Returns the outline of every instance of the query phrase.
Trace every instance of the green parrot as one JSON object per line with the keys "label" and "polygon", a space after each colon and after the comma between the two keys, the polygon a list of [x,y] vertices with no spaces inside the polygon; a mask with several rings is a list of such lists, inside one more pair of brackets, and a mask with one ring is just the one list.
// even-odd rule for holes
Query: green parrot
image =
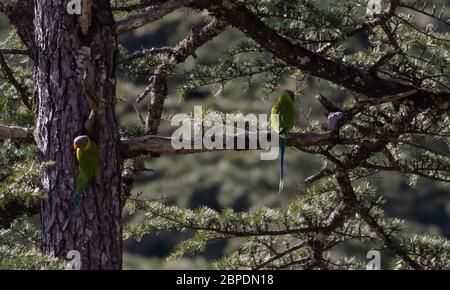
{"label": "green parrot", "polygon": [[76,152],[77,162],[78,160],[79,173],[78,177],[76,181],[75,191],[71,193],[72,200],[72,204],[69,213],[68,218],[63,228],[64,229],[66,228],[77,207],[80,202],[82,193],[90,183],[94,182],[98,173],[100,166],[100,157],[97,145],[91,140],[89,136],[85,135],[82,135],[75,138],[73,143],[73,147]]}
{"label": "green parrot", "polygon": [[270,121],[271,126],[279,136],[280,160],[280,172],[279,193],[281,193],[283,189],[284,183],[284,156],[286,145],[286,138],[288,134],[293,128],[295,126],[296,120],[294,102],[295,97],[294,92],[290,90],[285,90],[281,95],[273,106],[271,110],[271,114]]}

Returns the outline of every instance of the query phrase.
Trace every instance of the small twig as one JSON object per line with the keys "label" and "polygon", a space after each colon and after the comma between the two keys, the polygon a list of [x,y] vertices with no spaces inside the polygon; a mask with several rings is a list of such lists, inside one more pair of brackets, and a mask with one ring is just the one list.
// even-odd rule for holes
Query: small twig
{"label": "small twig", "polygon": [[324,96],[320,94],[316,96],[316,98],[325,109],[329,112],[338,112],[343,110],[339,109],[341,108],[335,104],[330,100]]}
{"label": "small twig", "polygon": [[144,126],[145,126],[145,121],[142,115],[139,111],[136,105],[137,104],[133,104],[133,107],[139,118],[141,122],[141,125]]}
{"label": "small twig", "polygon": [[144,25],[159,19],[177,9],[190,4],[194,0],[168,0],[161,4],[156,8],[150,8],[144,11],[131,16],[125,19],[118,21],[116,30],[118,35],[126,33],[143,26]]}
{"label": "small twig", "polygon": [[335,172],[335,170],[325,168],[314,174],[306,178],[303,182],[304,185],[305,183],[306,188],[310,186],[313,183],[325,177],[327,177],[333,175]]}
{"label": "small twig", "polygon": [[436,155],[447,157],[450,157],[450,153],[442,152],[436,150],[428,146],[420,144],[410,141],[399,141],[402,143],[418,148],[432,153]]}
{"label": "small twig", "polygon": [[401,50],[399,49],[395,49],[397,50],[390,51],[383,55],[379,57],[373,65],[369,69],[369,71],[376,71],[382,66],[390,60],[395,56],[401,52]]}
{"label": "small twig", "polygon": [[143,49],[132,53],[125,58],[119,60],[118,63],[121,64],[146,55],[156,54],[160,53],[173,54],[173,48],[171,47],[163,47],[155,48],[156,47],[149,49]]}
{"label": "small twig", "polygon": [[33,55],[30,50],[24,49],[0,49],[0,53],[4,55],[8,54],[17,55],[25,55],[31,57],[29,58],[33,58]]}
{"label": "small twig", "polygon": [[130,12],[140,9],[142,9],[153,5],[160,4],[165,1],[163,0],[141,0],[140,3],[122,6],[113,6],[112,9],[113,11]]}
{"label": "small twig", "polygon": [[361,103],[367,103],[373,105],[377,105],[389,102],[399,101],[400,100],[413,95],[417,93],[418,91],[417,89],[413,89],[411,90],[393,95],[388,95],[382,96],[377,98],[364,101],[361,101]]}

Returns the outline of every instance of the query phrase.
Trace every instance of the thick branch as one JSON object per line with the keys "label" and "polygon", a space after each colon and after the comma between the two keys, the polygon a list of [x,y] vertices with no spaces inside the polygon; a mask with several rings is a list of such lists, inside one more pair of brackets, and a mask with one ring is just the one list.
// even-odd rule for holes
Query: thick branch
{"label": "thick branch", "polygon": [[[184,154],[189,154],[209,152],[230,150],[233,151],[250,150],[248,147],[244,149],[207,149],[203,147],[199,149],[175,149],[172,145],[172,138],[170,137],[147,135],[147,136],[131,138],[123,138],[121,141],[121,150],[123,158],[130,158],[142,155],[155,154],[167,155]],[[301,134],[290,134],[287,140],[287,145],[301,149],[310,146],[332,144],[337,136],[330,133],[319,134],[311,133],[307,133]],[[244,136],[245,144],[249,144],[250,139],[248,135]],[[234,138],[234,144],[237,144],[238,137],[243,137],[236,135],[231,137]],[[256,150],[260,150],[261,148],[259,143],[256,149]],[[191,144],[195,144],[192,141]]]}
{"label": "thick branch", "polygon": [[157,67],[155,71],[155,75],[150,78],[150,82],[149,86],[145,89],[144,93],[137,98],[141,99],[144,98],[146,94],[150,93],[150,100],[148,106],[148,114],[145,123],[145,132],[148,134],[156,134],[158,130],[162,115],[163,111],[164,103],[168,93],[167,80],[167,74],[170,69],[169,65],[165,64],[162,64]]}
{"label": "thick branch", "polygon": [[[206,152],[223,151],[228,149],[205,149],[207,148],[196,149],[175,149],[172,145],[172,138],[168,137],[151,135],[131,138],[121,138],[121,155],[125,158],[131,158],[149,154],[160,154],[164,155],[185,154],[201,153]],[[337,137],[333,134],[329,133],[320,134],[316,133],[297,133],[290,134],[287,140],[287,145],[301,149],[310,146],[328,145],[334,143]],[[20,142],[30,144],[34,144],[33,133],[33,129],[29,128],[1,125],[0,123],[0,139],[9,139]],[[250,138],[247,133],[244,137],[245,144],[249,144]],[[237,144],[237,138],[243,136],[233,135],[234,140],[234,144]],[[248,148],[242,149],[229,149],[230,150],[251,150]],[[261,149],[258,143],[257,151]],[[267,139],[271,140],[269,135]]]}
{"label": "thick branch", "polygon": [[196,57],[195,52],[198,48],[207,42],[211,40],[223,31],[226,27],[226,23],[218,20],[214,20],[207,23],[193,28],[190,34],[186,38],[181,41],[174,47],[173,52],[175,58],[178,63],[184,62],[190,55]]}
{"label": "thick branch", "polygon": [[[370,142],[362,142],[362,145],[354,152],[346,156],[342,161],[342,165],[348,169],[356,168],[371,155],[384,149],[387,143],[400,134],[401,134],[418,111],[412,110],[407,110],[400,113],[377,134],[377,139]],[[172,145],[172,138],[153,135],[146,135],[146,136],[130,138],[122,138],[121,143],[121,155],[125,158],[131,158],[143,155],[154,154],[170,155],[179,154],[189,154],[218,151],[222,151],[227,149],[208,149],[204,148],[196,149],[175,149]],[[304,133],[290,134],[287,140],[287,145],[303,150],[311,146],[336,145],[339,141],[339,136],[330,132],[321,134],[315,133]],[[28,143],[33,143],[33,139],[32,135],[33,129],[10,126],[0,125],[0,139],[6,138]],[[245,144],[249,144],[250,136],[244,136]],[[234,144],[237,144],[237,138],[242,136],[235,136]],[[232,150],[249,150],[247,149],[229,149]],[[353,111],[348,113],[352,115]],[[190,144],[195,144],[191,141]]]}
{"label": "thick branch", "polygon": [[[382,79],[366,70],[361,69],[333,60],[324,57],[298,45],[293,44],[288,40],[269,27],[242,3],[237,1],[231,0],[221,1],[217,0],[195,2],[195,7],[206,9],[219,19],[226,22],[240,30],[261,45],[275,56],[290,65],[297,67],[303,71],[318,77],[325,79],[354,91],[374,98],[388,94],[392,95],[416,89],[414,86],[386,79]],[[440,107],[444,103],[447,109],[450,99],[450,93],[445,92],[439,93],[435,93],[419,89],[412,97],[421,101],[421,104],[429,107]]]}
{"label": "thick branch", "polygon": [[33,133],[34,129],[14,126],[1,125],[0,123],[0,140],[3,139],[10,139],[17,142],[25,143],[30,144],[30,143],[34,143]]}
{"label": "thick branch", "polygon": [[[168,94],[167,81],[167,75],[173,68],[173,64],[160,64],[155,71],[155,75],[151,77],[149,86],[145,89],[144,93],[138,96],[137,102],[141,100],[148,94],[150,94],[150,101],[148,107],[148,115],[145,123],[146,133],[149,134],[156,134],[159,126],[163,111],[164,102]],[[214,20],[206,24],[198,27],[194,27],[191,33],[184,39],[177,44],[172,50],[172,54],[177,64],[183,62],[191,55],[195,56],[195,51],[201,46],[212,39],[223,31],[226,25],[220,21]]]}

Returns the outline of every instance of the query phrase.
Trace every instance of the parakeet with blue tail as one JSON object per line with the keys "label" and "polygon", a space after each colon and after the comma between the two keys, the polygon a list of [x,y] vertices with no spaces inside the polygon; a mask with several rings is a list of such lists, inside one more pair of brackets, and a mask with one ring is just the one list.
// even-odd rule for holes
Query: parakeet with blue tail
{"label": "parakeet with blue tail", "polygon": [[76,152],[76,156],[78,163],[79,173],[78,177],[76,181],[75,191],[71,194],[72,198],[72,204],[69,210],[68,218],[63,227],[63,231],[67,226],[76,209],[80,202],[82,193],[86,189],[88,185],[94,182],[98,174],[100,166],[100,155],[97,146],[88,135],[82,135],[75,138],[73,143],[73,147]]}
{"label": "parakeet with blue tail", "polygon": [[290,90],[285,90],[281,95],[273,106],[271,110],[271,114],[270,121],[271,126],[274,130],[279,136],[280,160],[280,172],[279,193],[281,193],[283,189],[284,185],[284,155],[286,147],[286,138],[289,133],[295,125],[296,121],[296,116],[294,104],[295,100],[294,92]]}

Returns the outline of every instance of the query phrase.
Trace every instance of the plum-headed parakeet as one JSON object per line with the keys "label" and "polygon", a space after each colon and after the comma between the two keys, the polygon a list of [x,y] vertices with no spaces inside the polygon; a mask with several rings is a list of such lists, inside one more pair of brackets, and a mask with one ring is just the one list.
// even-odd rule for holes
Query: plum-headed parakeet
{"label": "plum-headed parakeet", "polygon": [[82,193],[90,183],[94,182],[99,170],[100,166],[100,157],[97,145],[91,140],[89,136],[85,135],[82,135],[75,138],[73,143],[73,147],[76,151],[76,155],[78,163],[79,173],[78,177],[76,181],[75,191],[71,193],[72,199],[72,204],[69,213],[68,218],[63,228],[66,228],[79,203],[80,203]]}
{"label": "plum-headed parakeet", "polygon": [[271,114],[270,121],[271,126],[279,136],[280,160],[280,172],[279,193],[281,193],[283,189],[284,181],[284,156],[286,144],[286,138],[288,133],[292,130],[295,125],[296,120],[294,104],[295,94],[290,90],[285,90],[281,95],[273,106],[271,110]]}

